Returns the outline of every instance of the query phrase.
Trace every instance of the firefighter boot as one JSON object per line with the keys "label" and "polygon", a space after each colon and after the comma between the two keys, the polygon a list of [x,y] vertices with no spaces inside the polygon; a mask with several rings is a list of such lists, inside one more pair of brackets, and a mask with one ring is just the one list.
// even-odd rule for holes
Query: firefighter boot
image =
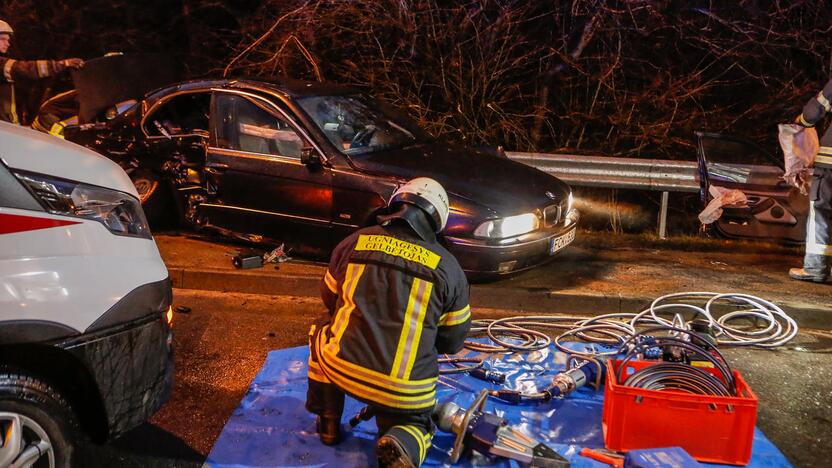
{"label": "firefighter boot", "polygon": [[804,281],[810,281],[818,283],[823,283],[827,282],[829,278],[828,275],[818,274],[814,274],[805,270],[804,268],[793,268],[789,270],[789,276],[793,279]]}
{"label": "firefighter boot", "polygon": [[340,417],[336,419],[332,416],[316,416],[316,430],[322,443],[326,445],[335,445],[339,443],[341,439],[340,424]]}
{"label": "firefighter boot", "polygon": [[376,447],[376,452],[379,468],[416,468],[408,455],[406,450],[397,438],[389,435],[385,435],[379,438]]}
{"label": "firefighter boot", "polygon": [[344,403],[344,393],[334,385],[320,382],[310,378],[308,382],[306,409],[310,412],[316,415],[316,430],[322,443],[326,445],[336,445],[341,439],[340,423],[343,411]]}
{"label": "firefighter boot", "polygon": [[421,466],[431,445],[432,433],[426,432],[424,428],[418,425],[404,424],[406,425],[395,425],[385,432],[378,440],[376,450],[379,468],[413,468]]}

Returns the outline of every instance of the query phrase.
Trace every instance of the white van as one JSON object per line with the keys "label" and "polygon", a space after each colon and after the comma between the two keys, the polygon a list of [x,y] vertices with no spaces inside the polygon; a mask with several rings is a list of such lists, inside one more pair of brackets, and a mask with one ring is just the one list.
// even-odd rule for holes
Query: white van
{"label": "white van", "polygon": [[133,183],[116,163],[85,148],[33,130],[0,122],[0,435],[0,465],[70,467],[77,440],[103,442],[146,421],[168,398],[172,380],[171,339],[171,287],[167,272],[148,227]]}

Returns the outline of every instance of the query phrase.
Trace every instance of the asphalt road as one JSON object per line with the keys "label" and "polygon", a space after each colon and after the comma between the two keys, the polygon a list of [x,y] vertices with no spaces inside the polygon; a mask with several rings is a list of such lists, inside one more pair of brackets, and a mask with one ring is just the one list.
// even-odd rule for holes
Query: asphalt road
{"label": "asphalt road", "polygon": [[[304,344],[308,326],[322,310],[318,300],[305,297],[249,295],[191,290],[175,290],[175,305],[189,306],[190,312],[176,312],[174,318],[176,379],[172,398],[151,421],[106,446],[92,446],[83,450],[84,466],[153,467],[200,467],[227,419],[239,402],[270,350]],[[743,374],[760,399],[758,425],[796,466],[828,466],[832,451],[832,333],[806,330],[787,348],[774,351],[747,349],[726,350],[727,357]],[[475,310],[479,317],[495,317],[515,314],[507,310]]]}

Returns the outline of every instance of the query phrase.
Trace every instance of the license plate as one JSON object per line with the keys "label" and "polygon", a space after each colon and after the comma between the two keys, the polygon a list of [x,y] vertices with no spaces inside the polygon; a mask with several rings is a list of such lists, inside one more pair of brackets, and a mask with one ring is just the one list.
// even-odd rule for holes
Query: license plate
{"label": "license plate", "polygon": [[549,254],[552,255],[565,247],[575,240],[576,230],[575,228],[567,233],[561,236],[554,238],[550,241],[550,245]]}

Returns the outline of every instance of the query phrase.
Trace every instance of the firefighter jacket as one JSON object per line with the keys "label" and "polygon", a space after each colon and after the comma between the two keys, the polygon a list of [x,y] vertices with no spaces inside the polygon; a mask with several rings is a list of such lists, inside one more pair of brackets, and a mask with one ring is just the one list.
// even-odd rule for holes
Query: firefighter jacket
{"label": "firefighter jacket", "polygon": [[35,80],[53,76],[65,70],[67,66],[65,61],[44,60],[20,61],[0,56],[0,90],[0,120],[15,123],[20,123],[18,118],[14,85],[14,81],[25,80]]}
{"label": "firefighter jacket", "polygon": [[435,240],[423,241],[407,224],[394,222],[386,226],[374,226],[360,230],[341,242],[336,248],[322,283],[322,296],[331,316],[331,322],[313,334],[317,341],[312,344],[309,377],[322,382],[332,383],[358,400],[393,411],[411,413],[429,411],[435,404],[435,388],[438,375],[437,353],[456,353],[461,349],[470,327],[471,315],[468,299],[468,283],[456,259]]}
{"label": "firefighter jacket", "polygon": [[[812,98],[804,105],[803,110],[797,121],[805,127],[812,127],[823,119],[832,108],[832,80],[830,80],[818,94]],[[824,133],[820,140],[820,145],[819,152],[815,161],[815,166],[832,169],[832,125]]]}

